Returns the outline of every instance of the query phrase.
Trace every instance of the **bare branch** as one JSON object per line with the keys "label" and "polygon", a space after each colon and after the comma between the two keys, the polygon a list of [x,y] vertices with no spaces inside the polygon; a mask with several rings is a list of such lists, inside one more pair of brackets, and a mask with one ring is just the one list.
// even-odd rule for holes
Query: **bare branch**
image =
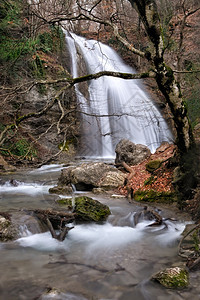
{"label": "bare branch", "polygon": [[58,105],[61,111],[61,115],[57,123],[57,132],[59,135],[61,130],[60,129],[60,123],[62,119],[63,119],[65,115],[64,108],[62,106],[60,99],[58,99]]}
{"label": "bare branch", "polygon": [[182,70],[178,71],[180,70],[173,70],[174,73],[184,73],[182,74],[187,73],[199,73],[200,71],[200,70],[194,70],[188,71],[184,70],[180,71]]}
{"label": "bare branch", "polygon": [[117,39],[131,51],[135,54],[136,54],[142,57],[146,57],[146,53],[141,51],[137,49],[125,39],[119,34],[118,26],[114,24],[111,24],[110,22],[110,26],[113,27],[114,31],[114,34]]}

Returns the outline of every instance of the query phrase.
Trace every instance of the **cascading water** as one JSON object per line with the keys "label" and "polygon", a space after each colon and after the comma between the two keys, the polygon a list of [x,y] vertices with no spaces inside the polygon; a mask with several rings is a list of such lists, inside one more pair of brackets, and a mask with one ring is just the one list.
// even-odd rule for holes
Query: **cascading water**
{"label": "cascading water", "polygon": [[[149,97],[144,91],[144,88],[138,80],[127,80],[106,76],[89,82],[88,95],[88,100],[81,92],[78,85],[76,85],[76,91],[82,113],[82,140],[80,154],[88,157],[113,157],[116,144],[122,139],[126,138],[137,144],[143,144],[149,147],[152,152],[164,141],[172,141],[173,137],[164,119]],[[102,71],[111,71],[129,73],[135,73],[133,69],[125,64],[112,48],[94,40],[87,40],[72,33],[66,33],[66,39],[72,62],[72,74],[74,78],[80,76],[78,68],[77,56],[80,52],[85,63],[88,75]]]}
{"label": "cascading water", "polygon": [[[130,300],[135,299],[139,300],[170,299],[199,299],[200,289],[199,285],[200,277],[199,272],[190,272],[190,288],[181,290],[171,289],[164,289],[150,279],[152,275],[178,262],[177,247],[181,235],[188,221],[175,220],[178,216],[175,207],[170,211],[166,209],[156,211],[162,216],[163,224],[156,226],[150,226],[155,220],[146,220],[143,207],[130,203],[123,198],[112,198],[107,195],[93,195],[94,200],[98,200],[109,206],[111,213],[107,221],[101,223],[85,222],[75,222],[72,228],[63,242],[53,239],[50,233],[35,217],[34,210],[42,209],[47,210],[63,210],[67,209],[58,205],[57,200],[67,196],[49,194],[49,188],[55,185],[63,167],[59,165],[48,165],[35,170],[12,173],[12,180],[10,180],[11,173],[1,176],[0,189],[0,199],[1,223],[4,219],[2,212],[9,212],[11,220],[19,233],[14,241],[0,242],[0,278],[1,282],[0,299],[14,300],[19,299],[59,299],[76,300],[101,299]],[[91,192],[85,195],[91,196]],[[74,191],[75,195],[80,192]]]}

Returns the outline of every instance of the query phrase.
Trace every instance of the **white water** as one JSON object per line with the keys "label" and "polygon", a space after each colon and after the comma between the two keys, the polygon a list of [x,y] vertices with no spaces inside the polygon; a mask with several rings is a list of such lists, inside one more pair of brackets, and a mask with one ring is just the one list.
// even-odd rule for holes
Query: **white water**
{"label": "white water", "polygon": [[[163,289],[157,284],[149,280],[153,274],[178,261],[177,246],[181,233],[188,222],[165,220],[167,226],[147,227],[152,221],[141,220],[135,227],[134,215],[143,209],[139,206],[129,203],[124,199],[114,199],[107,196],[96,195],[92,197],[110,206],[111,214],[106,223],[97,224],[92,223],[82,224],[69,224],[75,226],[69,232],[65,240],[60,242],[52,238],[50,232],[41,232],[39,224],[35,223],[33,217],[26,214],[26,210],[57,208],[58,195],[48,195],[46,182],[55,182],[55,176],[59,177],[59,172],[51,172],[51,168],[44,166],[43,170],[49,169],[50,173],[42,173],[41,169],[34,172],[26,172],[19,174],[12,174],[13,180],[18,181],[19,186],[10,186],[8,175],[3,178],[5,185],[0,187],[0,205],[1,211],[11,211],[12,217],[20,227],[20,238],[15,241],[7,243],[0,243],[0,299],[60,299],[85,300],[96,299],[101,300],[105,299],[120,300],[148,300],[189,299],[188,295],[194,299],[198,299],[200,290],[199,285],[199,276],[191,282],[191,288],[187,291],[176,291]],[[160,211],[163,218],[176,217],[174,212]],[[58,291],[53,290],[51,295],[45,295],[45,289],[48,285]],[[38,186],[38,194],[32,194],[34,186]],[[24,192],[24,186],[30,189],[29,193]],[[58,170],[60,166],[50,166]],[[199,274],[194,273],[193,278]],[[35,177],[40,184],[35,182]],[[4,188],[10,189],[5,192]],[[39,188],[44,187],[45,191]]]}
{"label": "white water", "polygon": [[[80,155],[87,157],[113,157],[116,144],[122,139],[126,138],[137,144],[143,144],[149,147],[153,153],[156,149],[164,141],[168,141],[172,142],[173,138],[171,133],[165,121],[145,91],[141,83],[137,80],[127,80],[106,76],[89,82],[88,95],[88,99],[85,98],[78,85],[76,85],[76,91],[82,113],[82,141]],[[108,46],[94,40],[87,40],[72,33],[66,33],[66,39],[71,57],[73,78],[80,76],[79,68],[80,62],[78,59],[84,59],[88,74],[96,73],[102,71],[112,71],[128,73],[136,73],[133,69],[125,64],[113,49]]]}
{"label": "white water", "polygon": [[19,182],[17,181],[18,186],[13,186],[10,182],[6,182],[5,184],[0,187],[1,193],[6,194],[19,194],[23,195],[26,194],[32,196],[34,196],[38,194],[49,194],[49,189],[54,186],[52,185],[46,185],[35,183],[31,183]]}
{"label": "white water", "polygon": [[141,221],[136,227],[124,226],[114,226],[109,222],[100,225],[96,224],[80,225],[76,225],[68,234],[66,239],[62,243],[52,238],[50,233],[48,232],[31,235],[29,231],[16,241],[23,247],[31,247],[37,250],[44,251],[51,251],[64,250],[68,252],[73,250],[77,246],[82,249],[82,255],[97,256],[97,252],[98,254],[111,252],[125,248],[129,244],[135,245],[143,239],[147,239],[150,234],[151,243],[154,243],[160,246],[167,247],[173,246],[179,240],[180,236],[184,229],[186,223],[181,222],[167,223],[168,228],[166,228],[162,225],[155,228],[147,226],[155,221]]}

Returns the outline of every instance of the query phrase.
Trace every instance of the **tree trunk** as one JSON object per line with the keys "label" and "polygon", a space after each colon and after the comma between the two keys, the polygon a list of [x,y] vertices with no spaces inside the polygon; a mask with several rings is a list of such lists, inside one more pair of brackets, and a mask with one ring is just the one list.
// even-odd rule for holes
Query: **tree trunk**
{"label": "tree trunk", "polygon": [[186,153],[192,146],[194,142],[193,139],[191,127],[187,115],[187,110],[184,104],[179,86],[175,79],[172,69],[166,65],[163,58],[164,50],[164,43],[162,37],[162,30],[160,20],[158,13],[156,2],[155,0],[129,0],[129,1],[133,7],[138,13],[142,21],[148,36],[150,40],[153,45],[153,50],[149,59],[152,63],[155,69],[156,73],[156,81],[160,90],[164,96],[173,116],[174,126],[176,130],[176,143],[181,154]]}

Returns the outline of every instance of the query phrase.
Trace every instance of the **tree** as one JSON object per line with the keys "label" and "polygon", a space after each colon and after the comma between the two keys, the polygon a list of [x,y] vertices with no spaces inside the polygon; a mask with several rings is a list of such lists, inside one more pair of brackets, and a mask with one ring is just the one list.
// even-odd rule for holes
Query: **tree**
{"label": "tree", "polygon": [[[94,1],[90,4],[77,0],[75,6],[71,5],[72,11],[63,12],[53,16],[49,14],[45,16],[40,17],[38,11],[34,10],[34,14],[51,24],[59,23],[63,21],[67,21],[74,22],[86,20],[93,23],[111,27],[116,38],[135,54],[147,60],[150,64],[155,75],[155,79],[160,90],[164,96],[173,116],[174,125],[176,130],[176,143],[181,154],[186,153],[192,146],[194,142],[193,139],[191,127],[187,115],[187,110],[184,104],[180,88],[180,84],[176,81],[174,72],[170,66],[166,64],[164,57],[165,52],[167,47],[163,36],[164,29],[161,23],[161,19],[159,15],[159,11],[156,0],[152,0],[134,1],[128,0],[132,7],[137,13],[144,27],[146,33],[152,45],[145,51],[135,48],[127,39],[122,36],[122,31],[119,32],[120,16],[123,21],[123,18],[121,12],[125,5],[127,5],[127,1]],[[184,24],[187,16],[198,11],[200,7],[198,7],[191,11],[186,13],[181,24]],[[179,48],[182,48],[182,34],[180,33],[181,36]],[[180,71],[180,63],[178,62],[178,71]],[[102,16],[102,7],[104,12],[104,16]],[[60,7],[62,2],[60,1]]]}
{"label": "tree", "polygon": [[[35,32],[47,24],[54,26],[64,26],[81,30],[80,24],[94,24],[93,28],[100,34],[102,30],[110,30],[117,40],[127,48],[131,52],[147,62],[149,69],[137,74],[125,74],[109,72],[101,72],[97,74],[91,74],[73,79],[68,76],[63,77],[57,80],[37,80],[37,82],[32,82],[28,89],[29,92],[34,85],[58,84],[62,84],[62,88],[58,91],[45,108],[32,114],[27,114],[16,119],[14,126],[32,117],[39,116],[45,112],[57,102],[61,110],[61,116],[59,120],[63,119],[64,109],[60,100],[63,90],[67,90],[75,84],[97,78],[105,75],[121,77],[126,79],[141,78],[154,78],[170,109],[174,123],[174,127],[176,131],[176,141],[181,159],[190,152],[194,145],[194,141],[191,126],[187,114],[187,110],[184,104],[179,82],[176,79],[174,70],[165,62],[165,53],[169,43],[165,41],[164,28],[159,13],[159,8],[160,2],[155,0],[133,0],[123,1],[115,0],[111,1],[97,0],[91,2],[78,0],[74,1],[54,0],[50,2],[46,0],[32,1],[28,4],[29,15],[33,18],[29,18],[35,25],[37,19],[37,29],[31,24]],[[138,18],[138,23],[147,36],[150,44],[146,47],[138,48],[132,44],[135,42],[130,40],[123,27],[127,9],[130,11],[135,11]],[[191,14],[199,11],[198,3],[195,3],[195,9],[191,10]],[[3,133],[2,139],[10,126],[14,124],[10,124]],[[182,43],[180,38],[179,48],[182,49]],[[185,25],[186,16],[183,21]]]}

